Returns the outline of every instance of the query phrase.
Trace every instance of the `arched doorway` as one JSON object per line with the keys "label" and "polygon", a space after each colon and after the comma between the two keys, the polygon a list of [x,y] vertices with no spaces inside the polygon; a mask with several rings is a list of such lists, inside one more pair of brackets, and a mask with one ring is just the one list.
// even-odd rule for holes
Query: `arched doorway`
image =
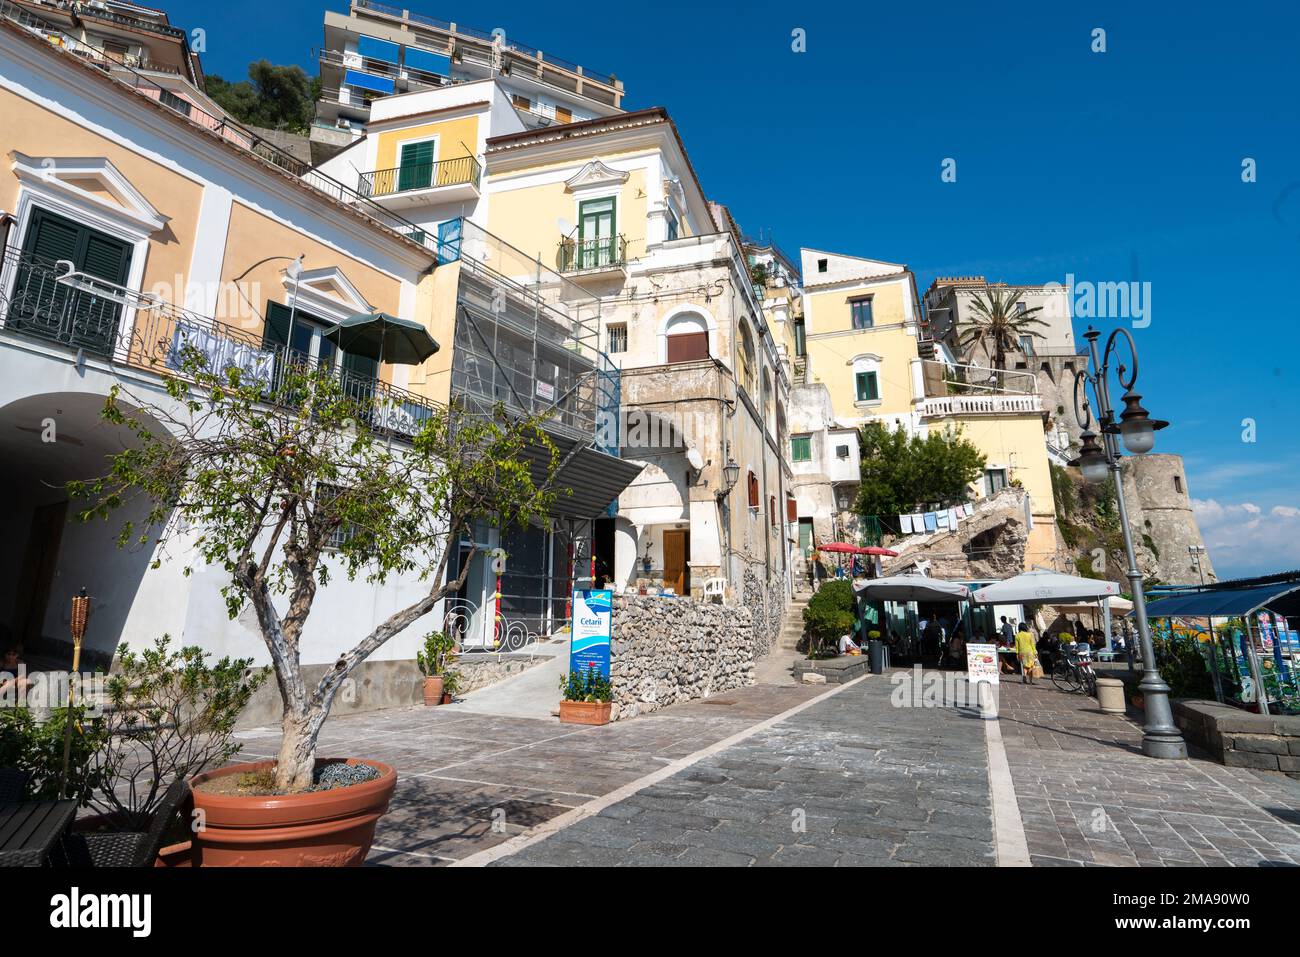
{"label": "arched doorway", "polygon": [[[67,668],[72,661],[68,619],[71,599],[84,588],[91,599],[91,615],[83,650],[83,668],[110,664],[153,556],[153,546],[118,547],[117,540],[124,521],[141,522],[149,509],[147,501],[128,502],[107,521],[75,522],[79,503],[69,500],[67,482],[103,475],[113,454],[122,450],[131,439],[128,431],[104,422],[100,415],[106,398],[93,393],[49,393],[26,396],[0,407],[0,458],[5,464],[0,480],[7,507],[0,511],[0,644],[20,644],[28,661],[47,667]],[[169,628],[163,608],[154,613],[158,636]]]}

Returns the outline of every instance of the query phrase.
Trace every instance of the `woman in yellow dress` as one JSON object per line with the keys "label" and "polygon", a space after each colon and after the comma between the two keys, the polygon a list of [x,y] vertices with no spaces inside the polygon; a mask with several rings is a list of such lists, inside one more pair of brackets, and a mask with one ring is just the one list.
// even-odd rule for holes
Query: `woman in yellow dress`
{"label": "woman in yellow dress", "polygon": [[1021,622],[1019,629],[1015,636],[1015,649],[1021,665],[1022,675],[1022,683],[1034,683],[1034,671],[1038,663],[1038,654],[1035,640],[1026,623]]}

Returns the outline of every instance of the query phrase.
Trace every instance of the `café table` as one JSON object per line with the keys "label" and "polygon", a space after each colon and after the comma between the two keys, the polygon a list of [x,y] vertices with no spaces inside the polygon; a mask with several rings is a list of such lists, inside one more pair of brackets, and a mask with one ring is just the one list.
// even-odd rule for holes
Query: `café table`
{"label": "caf\u00e9 table", "polygon": [[37,867],[45,865],[60,839],[74,820],[77,809],[77,802],[70,800],[38,801],[0,805],[0,867]]}

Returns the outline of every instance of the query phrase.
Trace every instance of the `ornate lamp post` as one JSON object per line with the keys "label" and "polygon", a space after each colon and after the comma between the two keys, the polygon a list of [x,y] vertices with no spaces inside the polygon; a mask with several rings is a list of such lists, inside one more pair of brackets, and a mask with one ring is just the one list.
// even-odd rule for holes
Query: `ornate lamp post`
{"label": "ornate lamp post", "polygon": [[[1145,454],[1154,447],[1155,433],[1170,423],[1151,419],[1134,388],[1139,373],[1135,341],[1127,330],[1119,327],[1109,336],[1103,353],[1098,349],[1099,332],[1090,326],[1083,337],[1089,342],[1091,369],[1076,373],[1074,400],[1076,418],[1082,429],[1080,455],[1076,462],[1087,482],[1103,482],[1108,475],[1114,479],[1119,516],[1125,547],[1134,609],[1143,662],[1143,677],[1139,686],[1143,693],[1146,719],[1143,729],[1143,754],[1159,758],[1186,758],[1186,745],[1172,718],[1168,687],[1157,669],[1140,573],[1127,512],[1121,472],[1121,439],[1125,450],[1133,454]],[[1115,350],[1121,336],[1127,341],[1132,363],[1131,371],[1121,362],[1116,365],[1117,381],[1123,389],[1123,409],[1116,422],[1108,382]],[[1092,431],[1094,420],[1087,390],[1090,385],[1095,401],[1097,432]]]}

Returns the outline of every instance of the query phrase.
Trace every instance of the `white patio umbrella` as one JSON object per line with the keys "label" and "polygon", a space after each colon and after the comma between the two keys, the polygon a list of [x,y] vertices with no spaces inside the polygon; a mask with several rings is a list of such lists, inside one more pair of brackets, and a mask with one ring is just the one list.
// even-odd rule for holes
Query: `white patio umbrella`
{"label": "white patio umbrella", "polygon": [[975,590],[973,600],[978,603],[991,604],[1053,604],[1092,601],[1119,595],[1119,585],[1110,581],[1073,576],[1045,569],[1036,569]]}
{"label": "white patio umbrella", "polygon": [[949,582],[914,574],[905,574],[866,580],[854,584],[854,590],[859,596],[875,600],[885,600],[898,602],[915,601],[970,601],[970,591],[967,585],[955,582]]}

